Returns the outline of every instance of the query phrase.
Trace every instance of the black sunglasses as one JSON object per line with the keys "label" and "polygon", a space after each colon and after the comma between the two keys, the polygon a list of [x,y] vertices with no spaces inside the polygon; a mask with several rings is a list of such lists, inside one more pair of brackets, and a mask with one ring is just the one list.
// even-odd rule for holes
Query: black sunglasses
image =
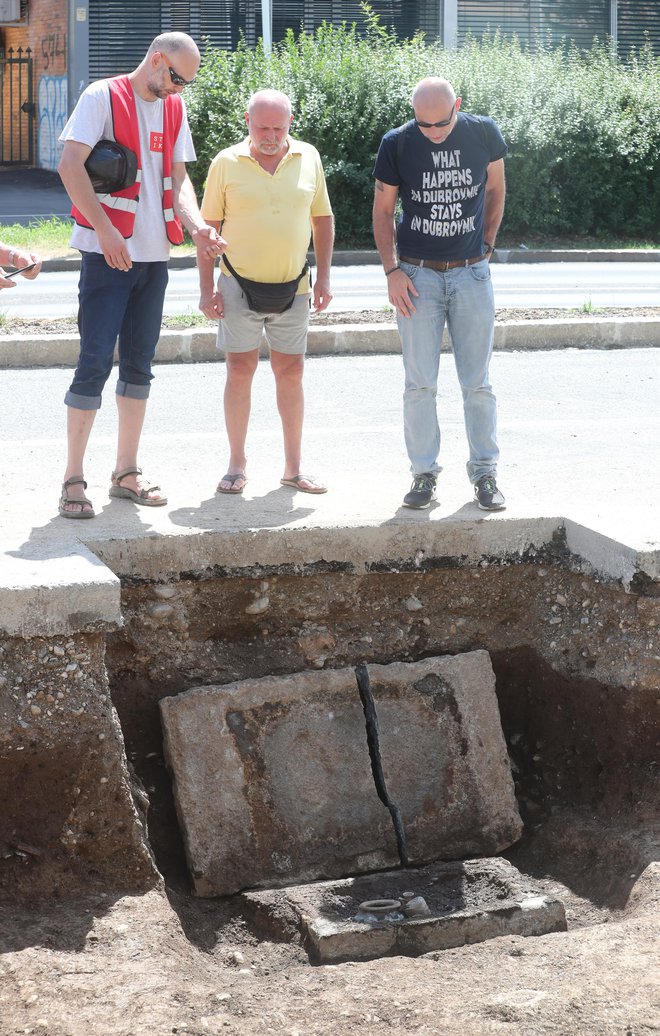
{"label": "black sunglasses", "polygon": [[168,66],[170,78],[173,84],[177,86],[184,86],[191,85],[195,81],[195,77],[191,80],[187,80],[182,77],[170,66]]}
{"label": "black sunglasses", "polygon": [[433,123],[421,121],[419,119],[415,118],[416,125],[421,128],[440,128],[448,126],[451,122],[454,116],[455,103],[454,103],[449,117],[445,120]]}

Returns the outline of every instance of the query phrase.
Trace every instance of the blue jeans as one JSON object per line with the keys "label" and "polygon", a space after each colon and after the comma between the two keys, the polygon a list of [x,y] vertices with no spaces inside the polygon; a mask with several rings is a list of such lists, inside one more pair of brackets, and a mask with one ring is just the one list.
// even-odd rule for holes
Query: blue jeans
{"label": "blue jeans", "polygon": [[489,368],[494,336],[494,298],[488,261],[484,260],[469,267],[458,267],[444,273],[401,262],[402,268],[413,282],[420,297],[411,296],[416,311],[409,319],[396,314],[401,339],[405,374],[404,409],[404,435],[412,473],[439,472],[438,458],[441,438],[438,422],[436,400],[441,343],[446,320],[451,341],[457,373],[463,396],[464,417],[469,449],[468,476],[473,483],[486,474],[495,475],[499,453],[496,438],[496,399],[489,383]]}
{"label": "blue jeans", "polygon": [[151,366],[160,334],[165,291],[168,280],[167,262],[134,262],[130,271],[120,271],[109,266],[101,253],[81,252],[78,323],[81,341],[80,353],[73,381],[65,397],[65,404],[76,409],[91,410],[100,409],[102,390],[112,370],[115,346],[119,338],[119,371],[116,393],[138,399],[148,399],[152,379]]}

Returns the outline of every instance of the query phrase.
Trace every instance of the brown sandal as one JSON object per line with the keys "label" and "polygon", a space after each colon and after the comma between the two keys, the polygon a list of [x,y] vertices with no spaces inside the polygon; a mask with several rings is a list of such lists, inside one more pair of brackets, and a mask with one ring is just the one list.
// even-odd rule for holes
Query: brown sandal
{"label": "brown sandal", "polygon": [[[87,484],[82,475],[79,476],[72,476],[63,483],[58,510],[60,516],[71,519],[86,519],[95,517],[95,512],[91,501],[85,497],[76,498],[69,496],[68,490],[70,486],[81,484],[86,491]],[[78,504],[82,506],[88,505],[90,510],[70,510],[66,509],[66,504]]]}
{"label": "brown sandal", "polygon": [[147,483],[137,492],[121,485],[121,480],[131,475],[142,475],[141,468],[132,467],[119,472],[113,472],[111,477],[112,483],[109,492],[109,497],[127,499],[137,504],[148,506],[162,506],[167,504],[167,498],[163,497],[155,499],[149,497],[149,493],[161,490],[160,486]]}

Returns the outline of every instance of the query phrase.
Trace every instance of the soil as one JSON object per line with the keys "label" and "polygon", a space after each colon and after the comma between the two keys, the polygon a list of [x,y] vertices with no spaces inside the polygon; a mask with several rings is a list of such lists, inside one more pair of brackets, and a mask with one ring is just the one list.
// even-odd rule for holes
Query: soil
{"label": "soil", "polygon": [[[177,588],[171,630],[147,611],[153,588],[137,585],[122,588],[123,626],[108,643],[104,663],[131,765],[149,795],[149,839],[163,878],[127,895],[100,875],[99,859],[94,859],[96,877],[82,876],[78,887],[42,888],[42,897],[6,896],[0,901],[0,1030],[1,1036],[164,1036],[170,1034],[248,1036],[385,1036],[392,1032],[422,1036],[649,1036],[660,1033],[660,991],[654,953],[660,897],[660,866],[652,835],[658,812],[653,790],[657,764],[657,668],[660,601],[593,585],[549,562],[542,567],[456,568],[350,579],[327,572],[294,584],[295,576],[278,576],[268,643],[261,641],[237,604],[250,588],[222,574],[207,583],[185,578]],[[373,622],[373,601],[389,610],[412,591],[434,603],[430,627],[410,613],[406,623],[419,631],[421,655],[466,649],[476,640],[491,651],[526,835],[505,856],[546,893],[564,902],[569,930],[530,939],[515,935],[413,958],[398,956],[367,962],[313,967],[300,941],[278,942],[256,929],[239,896],[205,901],[192,897],[159,740],[156,700],[201,682],[300,669],[314,629],[319,637],[330,615],[338,633],[331,663],[338,666],[370,652],[385,661],[393,649],[380,622]],[[78,809],[79,838],[109,860],[111,831],[103,842],[84,809]],[[30,785],[23,811],[35,810],[48,793],[45,772]],[[12,861],[27,875],[45,864],[27,844]],[[75,645],[41,664],[47,674],[66,663]],[[98,785],[99,767],[88,761],[79,779]],[[102,728],[104,709],[87,709],[90,731]],[[5,652],[18,651],[21,673],[29,647],[18,643]],[[555,670],[538,659],[539,650],[556,655]],[[91,699],[81,688],[72,704]],[[71,751],[61,765],[74,767]],[[519,640],[536,646],[520,651]],[[24,792],[19,769],[12,770]]]}
{"label": "soil", "polygon": [[[660,307],[638,307],[632,308],[611,307],[607,308],[595,308],[589,311],[553,308],[505,308],[496,310],[496,322],[559,319],[628,318],[649,318],[660,319]],[[59,334],[73,334],[78,332],[76,319],[72,317],[49,319],[8,317],[0,326],[0,335]],[[393,309],[377,309],[348,312],[326,313],[311,316],[310,326],[314,327],[340,324],[371,323],[396,323]],[[182,317],[163,317],[163,329],[183,329]],[[194,325],[198,327],[214,326],[210,321]]]}
{"label": "soil", "polygon": [[[650,1036],[659,1032],[657,973],[652,962],[659,904],[657,871],[642,875],[630,904],[623,912],[569,890],[574,875],[567,860],[561,882],[546,845],[528,853],[547,892],[562,897],[569,917],[569,931],[535,938],[504,936],[479,945],[434,952],[418,958],[394,957],[368,962],[312,967],[301,946],[260,940],[248,926],[237,900],[197,902],[172,889],[157,888],[140,896],[120,897],[104,891],[73,901],[43,903],[30,913],[11,906],[4,910],[0,975],[0,1031],[6,1036],[28,1033],[43,1036],[164,1036],[169,1033],[301,1036],[383,1036],[391,1032],[441,1036],[462,1032],[469,1036]],[[604,855],[613,850],[600,832],[599,843]]]}

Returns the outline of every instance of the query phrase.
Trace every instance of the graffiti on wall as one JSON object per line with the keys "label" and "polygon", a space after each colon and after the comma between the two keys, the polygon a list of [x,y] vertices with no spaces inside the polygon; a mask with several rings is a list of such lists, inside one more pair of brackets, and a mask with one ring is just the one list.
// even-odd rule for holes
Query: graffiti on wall
{"label": "graffiti on wall", "polygon": [[44,71],[48,71],[52,65],[60,64],[61,68],[66,57],[66,35],[61,33],[59,28],[54,32],[41,38],[41,59]]}
{"label": "graffiti on wall", "polygon": [[38,99],[39,124],[38,129],[38,166],[52,170],[56,169],[61,151],[61,146],[58,142],[58,138],[67,120],[67,78],[65,74],[61,76],[42,76],[39,82]]}

